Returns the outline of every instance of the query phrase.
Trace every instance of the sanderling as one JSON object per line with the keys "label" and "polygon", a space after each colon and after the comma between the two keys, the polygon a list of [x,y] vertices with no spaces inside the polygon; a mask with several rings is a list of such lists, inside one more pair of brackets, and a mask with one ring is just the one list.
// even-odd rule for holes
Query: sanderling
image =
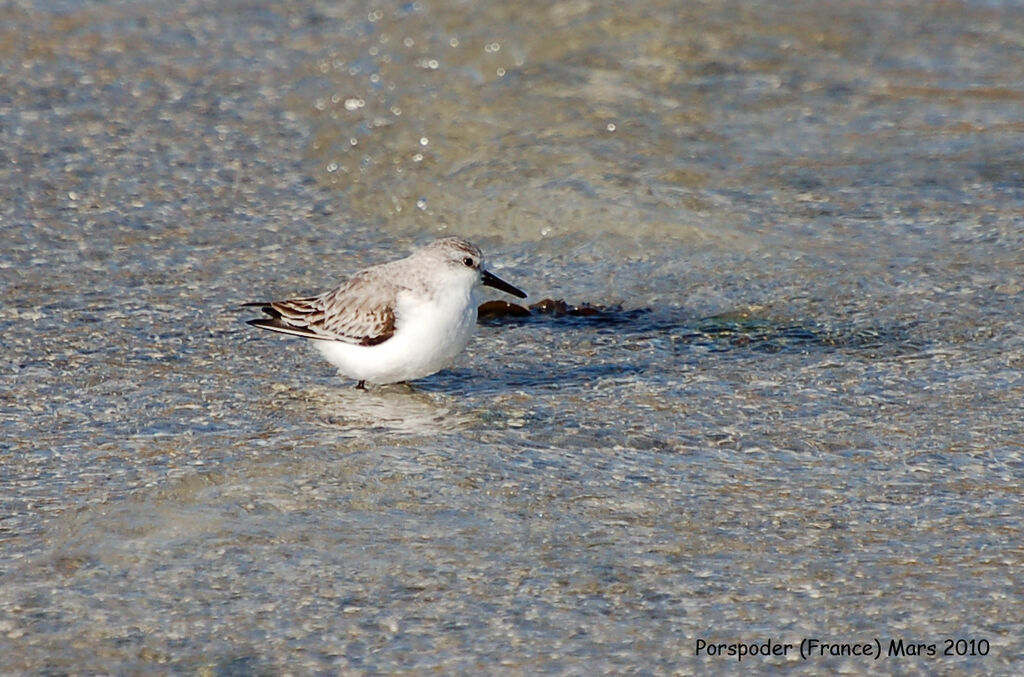
{"label": "sanderling", "polygon": [[357,388],[365,388],[365,383],[384,384],[418,379],[437,372],[449,365],[469,341],[477,320],[477,292],[481,283],[525,299],[526,293],[484,270],[482,251],[461,237],[447,237],[430,243],[403,259],[372,266],[360,271],[338,287],[317,296],[279,301],[247,303],[246,306],[258,306],[271,317],[249,320],[249,324],[273,331],[313,339],[323,356],[344,375],[358,381]]}

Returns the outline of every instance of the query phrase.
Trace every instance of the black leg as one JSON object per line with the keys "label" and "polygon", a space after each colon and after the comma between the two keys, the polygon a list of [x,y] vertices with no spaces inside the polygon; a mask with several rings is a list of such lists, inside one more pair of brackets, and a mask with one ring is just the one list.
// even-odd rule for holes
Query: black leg
{"label": "black leg", "polygon": [[360,390],[366,390],[365,384],[365,380],[361,380],[357,383],[356,388]]}

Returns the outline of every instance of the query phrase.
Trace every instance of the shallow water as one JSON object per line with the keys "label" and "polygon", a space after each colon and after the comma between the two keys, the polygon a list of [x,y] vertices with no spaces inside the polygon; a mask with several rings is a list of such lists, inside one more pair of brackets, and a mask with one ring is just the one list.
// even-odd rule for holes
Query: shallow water
{"label": "shallow water", "polygon": [[[1023,11],[1004,3],[634,3],[617,9],[584,0],[558,3],[277,3],[15,2],[0,8],[0,281],[0,380],[0,673],[259,673],[684,674],[732,668],[735,658],[694,654],[697,641],[740,642],[918,642],[935,645],[938,656],[744,658],[759,671],[1015,674],[1024,651],[1021,605],[1024,355],[1021,268],[1024,246]],[[494,271],[532,295],[602,308],[600,315],[488,319],[455,367],[413,384],[356,391],[304,344],[247,328],[239,302],[315,291],[443,233],[462,233],[481,244]],[[987,655],[942,656],[945,638],[986,641]]]}

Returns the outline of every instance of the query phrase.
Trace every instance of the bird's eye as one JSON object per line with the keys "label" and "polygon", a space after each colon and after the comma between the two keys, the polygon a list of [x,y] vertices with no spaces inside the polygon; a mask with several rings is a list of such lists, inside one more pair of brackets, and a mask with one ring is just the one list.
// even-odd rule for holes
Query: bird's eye
{"label": "bird's eye", "polygon": [[475,262],[473,258],[467,256],[463,260],[464,265],[468,267],[473,267]]}

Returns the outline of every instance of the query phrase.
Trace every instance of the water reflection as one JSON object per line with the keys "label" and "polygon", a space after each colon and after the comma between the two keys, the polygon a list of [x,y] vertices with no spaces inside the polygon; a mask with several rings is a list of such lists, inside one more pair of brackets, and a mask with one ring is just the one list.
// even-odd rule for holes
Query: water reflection
{"label": "water reflection", "polygon": [[431,435],[449,432],[466,427],[474,419],[471,415],[458,409],[446,394],[422,392],[415,385],[403,384],[385,385],[364,391],[351,387],[312,386],[298,394],[315,408],[320,424],[339,432],[344,436],[362,436],[368,433],[383,432],[392,435]]}

